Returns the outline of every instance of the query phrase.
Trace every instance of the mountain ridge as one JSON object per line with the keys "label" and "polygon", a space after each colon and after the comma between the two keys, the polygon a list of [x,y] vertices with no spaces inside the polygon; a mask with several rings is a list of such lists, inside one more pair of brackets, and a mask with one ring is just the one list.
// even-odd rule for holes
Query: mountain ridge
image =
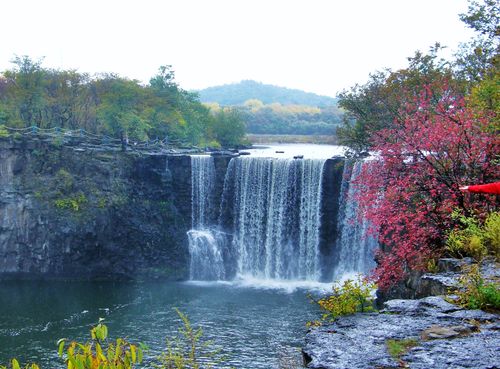
{"label": "mountain ridge", "polygon": [[248,100],[253,99],[257,99],[261,101],[265,104],[278,103],[285,105],[305,105],[321,107],[336,106],[337,99],[331,97],[308,92],[302,90],[261,83],[253,80],[242,80],[241,82],[209,87],[201,90],[196,91],[199,95],[201,102],[208,103],[218,103],[225,106],[243,105]]}

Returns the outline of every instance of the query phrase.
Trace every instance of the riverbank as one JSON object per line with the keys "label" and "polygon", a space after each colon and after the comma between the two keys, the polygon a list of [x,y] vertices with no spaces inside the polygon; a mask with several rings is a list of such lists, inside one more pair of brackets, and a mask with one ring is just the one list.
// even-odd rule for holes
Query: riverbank
{"label": "riverbank", "polygon": [[[472,259],[440,259],[440,273],[426,273],[407,279],[406,283],[391,291],[392,294],[378,294],[385,299],[397,296],[411,297],[414,299],[391,299],[382,303],[380,311],[372,313],[359,313],[349,316],[340,317],[337,321],[308,330],[303,355],[307,368],[320,369],[387,369],[391,368],[434,369],[464,368],[491,369],[500,367],[500,316],[497,311],[487,312],[480,310],[471,310],[449,302],[458,299],[452,293],[461,287],[459,281],[463,274],[462,268],[466,269],[472,263]],[[484,281],[496,283],[500,280],[500,267],[495,261],[484,262],[481,268],[481,274]]]}

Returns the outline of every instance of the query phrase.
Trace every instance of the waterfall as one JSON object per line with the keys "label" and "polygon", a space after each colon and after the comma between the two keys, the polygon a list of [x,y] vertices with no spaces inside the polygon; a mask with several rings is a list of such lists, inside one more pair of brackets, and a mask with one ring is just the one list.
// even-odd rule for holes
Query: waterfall
{"label": "waterfall", "polygon": [[268,279],[282,279],[319,280],[319,235],[322,173],[325,160],[313,159],[300,160],[288,159],[256,158],[232,158],[227,171],[224,197],[228,196],[230,181],[235,198],[232,203],[233,225],[232,249],[236,255],[237,271],[239,275]]}
{"label": "waterfall", "polygon": [[358,190],[357,186],[354,182],[360,173],[365,162],[357,160],[354,164],[346,162],[344,169],[341,192],[339,202],[339,208],[338,225],[339,235],[336,242],[337,256],[333,269],[334,279],[338,279],[347,274],[358,273],[368,274],[375,266],[374,257],[374,252],[378,247],[378,243],[375,236],[368,234],[369,223],[364,217],[360,217],[358,213],[358,204],[354,198]]}
{"label": "waterfall", "polygon": [[192,228],[188,233],[190,261],[190,280],[219,280],[225,278],[225,273],[222,249],[225,243],[223,234],[214,229],[210,228],[214,218],[215,208],[213,202],[215,183],[215,169],[214,160],[211,156],[197,155],[192,155],[191,160],[192,202]]}
{"label": "waterfall", "polygon": [[213,218],[213,213],[214,209],[213,202],[213,196],[215,181],[215,169],[214,160],[211,156],[201,155],[192,155],[191,160],[192,199],[192,229],[202,229],[210,225]]}
{"label": "waterfall", "polygon": [[[370,224],[358,214],[358,205],[354,198],[358,190],[355,181],[363,166],[363,162],[345,162],[342,180],[339,174],[322,179],[326,159],[296,159],[253,157],[239,157],[230,159],[224,178],[223,188],[216,190],[216,175],[214,157],[198,155],[191,158],[192,202],[192,228],[188,233],[190,261],[190,280],[220,280],[236,278],[308,281],[335,280],[352,273],[367,273],[374,267],[373,254],[378,245],[375,237],[366,234]],[[322,201],[339,202],[337,220],[330,219],[333,229],[337,229],[337,237],[328,241],[320,237],[321,220]],[[322,186],[326,180],[341,184],[339,198],[323,199]],[[220,199],[215,195],[223,191]],[[331,262],[325,262],[326,254]]]}

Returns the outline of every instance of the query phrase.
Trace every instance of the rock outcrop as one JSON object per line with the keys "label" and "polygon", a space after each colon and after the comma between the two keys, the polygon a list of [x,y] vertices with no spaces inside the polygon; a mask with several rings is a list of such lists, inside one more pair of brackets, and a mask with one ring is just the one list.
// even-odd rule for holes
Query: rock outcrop
{"label": "rock outcrop", "polygon": [[[337,322],[312,329],[308,332],[303,353],[308,368],[323,369],[372,369],[409,367],[413,369],[457,369],[462,368],[491,369],[500,367],[500,320],[498,315],[476,310],[466,310],[447,302],[441,297],[432,296],[416,300],[391,300],[386,302],[381,313],[357,314],[340,318]],[[387,345],[389,340],[401,341],[413,339],[416,345],[397,358],[390,356]]]}
{"label": "rock outcrop", "polygon": [[175,156],[125,152],[110,148],[95,148],[59,144],[35,139],[0,139],[0,278],[124,279],[160,278],[183,279],[187,276],[187,231],[191,224],[191,184],[189,156]]}

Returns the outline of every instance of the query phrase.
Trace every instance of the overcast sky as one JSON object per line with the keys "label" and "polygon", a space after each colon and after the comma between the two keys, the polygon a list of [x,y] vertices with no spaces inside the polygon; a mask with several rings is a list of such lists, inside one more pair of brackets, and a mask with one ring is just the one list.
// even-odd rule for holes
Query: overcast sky
{"label": "overcast sky", "polygon": [[418,50],[426,51],[436,40],[454,50],[459,42],[466,41],[472,34],[458,18],[458,14],[467,11],[467,0],[166,0],[162,1],[146,0],[137,1],[121,0],[3,0],[0,4],[0,71],[13,67],[9,62],[16,55],[28,55],[33,58],[45,57],[43,66],[66,69],[76,69],[81,72],[115,72],[123,76],[147,82],[160,65],[172,64],[178,82],[184,89],[198,89],[248,79],[333,96],[342,89],[367,80],[369,73],[387,67],[394,69],[406,66],[406,58]]}

